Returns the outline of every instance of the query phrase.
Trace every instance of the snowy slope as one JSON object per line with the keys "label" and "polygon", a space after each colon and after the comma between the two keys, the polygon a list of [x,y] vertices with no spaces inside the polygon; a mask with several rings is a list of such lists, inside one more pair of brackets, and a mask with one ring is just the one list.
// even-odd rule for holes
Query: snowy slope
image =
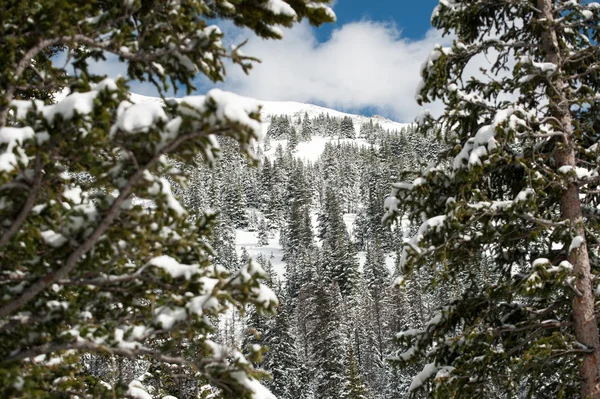
{"label": "snowy slope", "polygon": [[[245,248],[248,254],[251,258],[255,259],[261,254],[271,261],[273,268],[277,275],[276,278],[280,281],[285,281],[285,271],[286,263],[282,260],[284,253],[279,241],[280,235],[278,231],[274,238],[269,239],[269,244],[265,246],[259,246],[258,233],[255,231],[251,232],[246,230],[236,229],[236,248],[238,256],[242,254],[242,248]],[[343,218],[348,233],[352,236],[356,214],[346,213]],[[386,265],[391,275],[395,269],[395,254],[386,254]],[[366,262],[366,252],[362,251],[357,253],[356,257],[359,262],[359,270],[361,270]],[[318,227],[317,214],[314,210],[311,214],[311,219],[314,232]],[[322,246],[317,237],[315,242],[318,247]]]}
{"label": "snowy slope", "polygon": [[[372,146],[363,139],[340,139],[328,137],[314,136],[309,142],[300,142],[293,153],[295,157],[310,162],[316,162],[325,149],[325,144],[329,142],[338,143],[352,143],[364,147]],[[275,158],[277,145],[281,144],[284,150],[287,146],[287,140],[273,140],[271,143],[271,148],[264,151],[265,156],[272,161]]]}
{"label": "snowy slope", "polygon": [[380,116],[366,117],[366,116],[350,114],[323,107],[311,104],[291,102],[259,101],[263,106],[262,110],[263,116],[263,120],[268,124],[271,115],[288,115],[294,118],[301,117],[307,112],[310,118],[314,118],[321,114],[328,114],[333,117],[343,117],[347,116],[351,117],[358,132],[361,125],[372,119],[374,123],[379,123],[384,129],[391,130],[399,130],[409,125],[405,123],[395,122]]}
{"label": "snowy slope", "polygon": [[[287,115],[294,118],[302,117],[306,112],[311,119],[322,114],[328,114],[333,117],[343,117],[348,116],[352,118],[357,132],[359,131],[361,125],[372,119],[374,123],[379,123],[384,129],[391,130],[400,130],[410,124],[395,122],[378,115],[370,117],[346,113],[323,107],[311,104],[292,102],[286,102],[266,101],[258,100],[262,107],[262,118],[266,129],[270,123],[271,115]],[[162,98],[144,96],[139,94],[131,93],[131,101],[136,103],[141,102],[162,102]]]}
{"label": "snowy slope", "polygon": [[[359,132],[361,124],[368,122],[371,118],[360,115],[354,115],[315,105],[293,102],[259,101],[263,105],[262,112],[262,118],[265,132],[267,131],[272,115],[287,115],[295,120],[303,117],[306,112],[311,119],[323,114],[328,114],[332,117],[343,117],[348,116],[352,118],[356,131]],[[283,251],[279,242],[279,234],[269,240],[269,244],[265,246],[258,246],[258,239],[257,232],[237,229],[236,234],[236,250],[240,256],[243,247],[253,259],[261,254],[271,261],[279,279],[284,281],[285,263],[282,259]],[[306,161],[315,162],[322,153],[327,142],[350,142],[363,146],[371,146],[363,139],[340,139],[327,137],[315,136],[308,142],[300,142],[293,155]],[[393,130],[399,130],[409,125],[392,121],[379,116],[372,117],[374,123],[379,123],[384,129]],[[162,102],[162,98],[144,96],[132,93],[131,101],[136,103],[145,102],[153,102],[158,103]],[[274,158],[276,147],[280,144],[285,148],[288,140],[272,140],[271,148],[265,151],[265,155],[270,158]],[[343,218],[348,231],[352,236],[353,225],[356,214],[345,214]],[[394,267],[394,256],[389,254],[386,258],[386,264],[391,273]],[[357,256],[361,269],[366,260],[366,252],[359,252]],[[313,227],[317,227],[317,215],[314,211],[311,216]]]}
{"label": "snowy slope", "polygon": [[[356,132],[358,133],[362,124],[366,123],[371,119],[387,130],[400,130],[410,124],[395,122],[380,116],[367,117],[365,116],[346,113],[323,107],[311,104],[292,102],[259,101],[262,107],[263,133],[267,131],[272,115],[287,115],[296,120],[303,117],[306,112],[311,119],[323,114],[339,118],[348,116],[352,118]],[[324,151],[325,145],[328,141],[341,142],[351,142],[363,146],[370,146],[365,140],[360,139],[352,140],[316,136],[309,142],[300,142],[295,150],[294,155],[298,158],[311,162],[315,162]],[[136,103],[143,102],[162,102],[162,98],[144,96],[139,94],[131,93],[131,101]],[[286,140],[275,140],[271,142],[271,148],[265,151],[265,155],[270,159],[274,158],[276,148],[280,144],[285,148],[287,143]]]}

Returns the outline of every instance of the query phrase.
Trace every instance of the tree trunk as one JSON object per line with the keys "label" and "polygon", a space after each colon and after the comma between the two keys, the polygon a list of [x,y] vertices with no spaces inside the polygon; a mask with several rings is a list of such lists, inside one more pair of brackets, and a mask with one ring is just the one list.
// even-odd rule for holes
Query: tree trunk
{"label": "tree trunk", "polygon": [[[576,183],[571,183],[561,196],[560,203],[561,214],[562,218],[570,221],[573,231],[579,236],[583,238],[582,244],[568,253],[568,260],[573,266],[573,272],[577,278],[576,287],[578,292],[573,301],[573,320],[576,338],[581,343],[594,351],[585,356],[580,367],[581,386],[580,390],[582,398],[600,399],[600,343],[598,326],[594,310],[594,295],[592,289],[590,264],[581,209],[578,187]],[[553,24],[554,20],[554,6],[552,0],[538,0],[538,7],[541,11],[541,19],[545,19],[549,24],[542,29],[542,44],[545,51],[546,61],[557,65],[559,73],[552,78],[553,88],[548,88],[549,106],[550,114],[560,122],[560,127],[565,134],[564,138],[555,143],[555,152],[554,157],[557,169],[566,165],[575,167],[576,161],[574,139],[572,131],[572,120],[568,103],[563,89],[564,83],[560,74],[561,64],[561,56],[555,29]]]}

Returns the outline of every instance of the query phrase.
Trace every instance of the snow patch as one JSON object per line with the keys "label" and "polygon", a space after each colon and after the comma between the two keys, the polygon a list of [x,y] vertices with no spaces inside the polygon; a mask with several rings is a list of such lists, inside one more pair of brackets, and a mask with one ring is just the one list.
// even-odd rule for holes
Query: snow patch
{"label": "snow patch", "polygon": [[425,381],[429,379],[435,375],[439,369],[434,363],[429,363],[424,366],[423,370],[416,375],[412,380],[411,384],[409,388],[409,392],[413,392],[422,386],[425,382]]}
{"label": "snow patch", "polygon": [[581,247],[581,245],[585,243],[585,239],[581,236],[578,235],[572,239],[568,252],[569,255],[573,249],[574,250],[577,249]]}
{"label": "snow patch", "polygon": [[5,151],[0,154],[0,172],[10,172],[17,166],[19,161],[24,165],[28,165],[29,158],[21,146],[26,140],[31,139],[35,136],[33,129],[30,127],[16,128],[18,127],[4,127],[0,129],[0,144],[6,144],[7,146]]}

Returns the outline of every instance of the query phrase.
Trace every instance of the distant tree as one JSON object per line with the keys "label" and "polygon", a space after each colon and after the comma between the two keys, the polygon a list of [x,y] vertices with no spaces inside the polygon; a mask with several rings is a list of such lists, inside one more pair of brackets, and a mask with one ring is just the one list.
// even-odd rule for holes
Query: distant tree
{"label": "distant tree", "polygon": [[248,219],[246,198],[240,180],[234,176],[231,176],[224,185],[222,192],[222,202],[223,206],[222,210],[224,218],[230,222],[236,228],[243,229],[248,227]]}
{"label": "distant tree", "polygon": [[346,399],[367,399],[367,390],[362,380],[357,364],[352,345],[349,345],[347,352],[346,381],[341,398]]}
{"label": "distant tree", "polygon": [[311,308],[310,327],[308,338],[311,345],[311,365],[313,370],[316,387],[315,396],[324,399],[338,399],[343,397],[345,382],[345,350],[347,346],[347,341],[342,310],[342,301],[339,289],[336,283],[331,284],[326,281],[313,282],[313,291],[310,304]]}
{"label": "distant tree", "polygon": [[328,188],[325,201],[325,208],[319,216],[319,236],[323,242],[322,247],[322,263],[324,276],[330,279],[336,283],[344,296],[348,297],[354,294],[358,285],[359,274],[358,263],[355,256],[356,254],[345,225],[337,197],[331,189]]}
{"label": "distant tree", "polygon": [[311,140],[314,133],[314,131],[312,123],[308,115],[309,114],[305,112],[304,116],[303,117],[301,125],[300,140],[303,141],[309,141]]}
{"label": "distant tree", "polygon": [[365,123],[362,124],[360,128],[359,137],[362,138],[366,139],[368,143],[374,143],[375,134],[375,128],[373,124],[373,120],[369,118],[369,121]]}
{"label": "distant tree", "polygon": [[340,126],[340,138],[356,139],[356,133],[353,122],[351,117],[347,116],[346,116],[341,119]]}
{"label": "distant tree", "polygon": [[264,356],[262,367],[272,374],[273,380],[266,384],[279,399],[294,399],[303,397],[301,391],[306,389],[303,385],[299,374],[300,368],[298,361],[295,339],[292,333],[293,329],[292,321],[289,316],[286,303],[280,290],[279,293],[280,303],[277,313],[269,327],[265,332],[264,339],[264,344],[270,349]]}
{"label": "distant tree", "polygon": [[287,148],[289,150],[294,150],[297,148],[299,140],[298,134],[295,127],[291,126],[289,130]]}
{"label": "distant tree", "polygon": [[339,135],[340,125],[339,119],[335,117],[331,117],[328,113],[326,116],[325,125],[325,135],[331,137],[335,137]]}
{"label": "distant tree", "polygon": [[266,221],[263,217],[259,223],[258,232],[258,246],[264,246],[269,245],[269,232]]}

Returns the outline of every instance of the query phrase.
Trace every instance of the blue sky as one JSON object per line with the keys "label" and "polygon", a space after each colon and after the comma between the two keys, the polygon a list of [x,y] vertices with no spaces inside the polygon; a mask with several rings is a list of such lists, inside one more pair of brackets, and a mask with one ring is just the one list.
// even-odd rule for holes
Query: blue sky
{"label": "blue sky", "polygon": [[330,37],[332,30],[339,26],[349,23],[366,19],[374,21],[389,22],[396,24],[404,37],[415,39],[422,38],[430,27],[430,17],[433,9],[438,4],[438,0],[338,0],[334,7],[337,16],[337,20],[336,24],[329,24],[317,29],[317,38],[321,41],[325,41]]}

